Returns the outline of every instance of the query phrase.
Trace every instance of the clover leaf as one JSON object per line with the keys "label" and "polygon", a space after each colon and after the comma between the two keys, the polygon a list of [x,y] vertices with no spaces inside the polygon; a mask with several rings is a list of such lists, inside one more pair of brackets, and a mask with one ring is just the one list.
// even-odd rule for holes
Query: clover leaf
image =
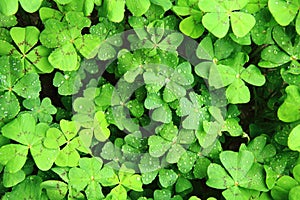
{"label": "clover leaf", "polygon": [[44,143],[44,145],[48,148],[55,149],[59,149],[59,147],[63,146],[59,152],[57,157],[55,161],[55,164],[62,167],[68,166],[73,167],[78,165],[78,162],[80,158],[79,152],[78,151],[85,153],[90,153],[90,151],[87,146],[85,146],[83,142],[79,136],[77,136],[80,126],[74,121],[61,120],[60,125],[61,131],[57,128],[51,127],[51,128],[47,130],[46,137]]}
{"label": "clover leaf", "polygon": [[92,12],[94,9],[94,4],[98,5],[100,4],[101,6],[102,1],[100,1],[100,3],[93,0],[83,0],[71,1],[67,0],[67,1],[58,0],[57,3],[58,8],[61,12],[65,13],[69,11],[72,11],[83,12],[85,16],[90,16]]}
{"label": "clover leaf", "polygon": [[[242,199],[249,197],[250,190],[267,191],[263,177],[263,168],[260,164],[254,163],[254,156],[251,152],[247,151],[234,152],[230,151],[224,151],[220,153],[220,159],[224,169],[221,165],[213,163],[209,165],[208,170],[208,176],[207,185],[214,188],[223,189],[227,189],[222,193],[226,200],[227,199],[241,198]],[[255,176],[255,178],[252,177]]]}
{"label": "clover leaf", "polygon": [[65,71],[72,71],[77,70],[79,66],[79,62],[80,58],[78,56],[77,51],[86,58],[93,58],[97,53],[98,47],[100,43],[99,38],[96,37],[90,34],[81,35],[81,30],[86,27],[89,27],[91,23],[89,19],[83,16],[83,13],[79,12],[71,11],[66,13],[66,14],[62,21],[53,18],[49,19],[44,22],[45,28],[40,35],[40,40],[42,44],[48,48],[55,48],[55,50],[51,52],[48,59],[53,67]]}
{"label": "clover leaf", "polygon": [[0,4],[0,9],[1,13],[2,13],[8,16],[13,15],[18,11],[19,3],[20,1],[20,4],[25,11],[31,13],[35,12],[38,10],[42,3],[42,0],[34,0],[30,2],[29,2],[25,0],[13,0],[9,1],[1,1]]}
{"label": "clover leaf", "polygon": [[268,139],[266,135],[260,135],[252,140],[247,146],[243,144],[241,145],[240,149],[245,150],[251,151],[254,154],[255,158],[255,162],[263,163],[267,160],[276,155],[276,148],[271,144],[267,144],[267,139]]}
{"label": "clover leaf", "polygon": [[134,173],[134,170],[126,168],[123,164],[119,170],[118,175],[116,175],[113,169],[109,167],[104,167],[100,172],[101,177],[101,181],[100,181],[103,186],[115,186],[115,187],[111,189],[110,193],[106,196],[106,198],[113,199],[117,199],[126,200],[127,198],[127,190],[142,191],[143,191],[142,186],[141,176],[137,174]]}
{"label": "clover leaf", "polygon": [[181,21],[179,25],[179,29],[186,35],[191,37],[192,38],[196,38],[200,37],[203,33],[204,32],[204,28],[201,22],[202,17],[202,13],[199,9],[198,4],[198,0],[187,0],[189,1],[184,0],[180,0],[178,1],[177,1],[175,6],[172,8],[175,13],[180,16],[188,16]]}
{"label": "clover leaf", "polygon": [[170,186],[174,185],[178,178],[178,176],[176,172],[174,170],[170,169],[161,169],[159,172],[159,176],[158,174],[160,185],[161,183],[162,187],[166,188]]}
{"label": "clover leaf", "polygon": [[[17,19],[14,15],[10,16],[7,16],[1,13],[0,14],[0,27],[11,27],[17,24]],[[8,32],[6,29],[2,29],[5,30]]]}
{"label": "clover leaf", "polygon": [[189,130],[181,129],[183,130],[178,131],[178,128],[172,123],[168,124],[167,124],[160,126],[162,127],[158,127],[157,132],[160,135],[154,135],[150,136],[148,140],[149,150],[149,154],[154,157],[160,157],[166,154],[166,161],[169,163],[177,163],[181,156],[185,151],[185,145],[192,144],[195,139],[195,135],[193,131]]}
{"label": "clover leaf", "polygon": [[168,104],[162,100],[160,93],[148,93],[144,103],[145,108],[152,110],[151,117],[154,121],[166,123],[170,123],[172,120],[172,112]]}
{"label": "clover leaf", "polygon": [[[15,173],[19,171],[24,165],[27,159],[28,152],[29,150],[34,161],[38,168],[45,171],[50,169],[56,158],[58,154],[58,149],[50,149],[43,145],[43,141],[46,134],[46,132],[49,128],[47,124],[42,123],[36,124],[34,117],[30,113],[26,113],[18,116],[18,117],[2,127],[2,132],[4,136],[15,141],[20,144],[9,144],[2,146],[0,150],[1,158],[1,162],[10,173]],[[17,156],[13,157],[10,155],[15,155]]]}
{"label": "clover leaf", "polygon": [[123,20],[124,16],[125,5],[125,1],[121,0],[103,0],[103,3],[99,10],[100,16],[107,17],[110,21],[119,23],[120,22]]}
{"label": "clover leaf", "polygon": [[79,161],[79,167],[73,168],[70,169],[69,174],[70,179],[69,183],[72,187],[78,191],[82,191],[84,190],[88,199],[101,199],[105,196],[102,193],[102,189],[100,183],[101,179],[100,175],[101,175],[100,169],[101,170],[103,163],[101,159],[97,158],[81,158]]}
{"label": "clover leaf", "polygon": [[122,39],[120,34],[123,30],[122,26],[118,25],[117,24],[110,21],[106,18],[100,16],[99,21],[100,23],[93,25],[90,29],[90,33],[100,39],[100,45],[98,51],[98,58],[101,60],[108,60],[114,58],[117,53],[117,52],[116,48],[120,47],[123,43]]}
{"label": "clover leaf", "polygon": [[150,184],[156,177],[160,168],[161,168],[159,158],[153,157],[148,153],[145,153],[141,158],[138,166],[142,174],[142,176],[141,174],[143,184]]}
{"label": "clover leaf", "polygon": [[246,68],[242,66],[247,62],[248,58],[244,53],[239,53],[232,59],[223,60],[223,64],[217,65],[212,67],[210,71],[209,81],[210,85],[216,88],[220,88],[226,86],[228,86],[226,90],[226,96],[229,103],[237,104],[238,103],[246,103],[250,101],[250,92],[248,88],[245,84],[244,81],[252,85],[258,86],[262,86],[265,82],[265,77],[262,75],[260,70],[255,65],[251,64]]}
{"label": "clover leaf", "polygon": [[171,32],[167,30],[165,30],[165,24],[166,22],[162,20],[158,20],[160,21],[155,21],[148,24],[147,28],[142,27],[144,28],[139,27],[135,29],[136,34],[129,34],[128,39],[131,43],[131,49],[134,50],[141,49],[145,49],[147,54],[150,56],[153,56],[160,53],[158,50],[162,50],[163,53],[164,51],[171,52],[176,52],[177,47],[182,43],[183,39],[184,39],[182,34],[175,32]]}
{"label": "clover leaf", "polygon": [[299,145],[297,144],[299,144],[300,132],[300,125],[296,126],[296,127],[292,129],[291,133],[289,134],[288,141],[288,147],[292,150],[296,151],[300,151]]}
{"label": "clover leaf", "polygon": [[48,57],[51,51],[46,47],[41,45],[34,47],[37,43],[39,38],[40,32],[36,27],[28,26],[24,28],[18,27],[14,27],[10,30],[10,34],[14,42],[18,48],[17,49],[12,45],[8,42],[3,40],[0,41],[2,49],[0,47],[0,55],[11,55],[19,58],[24,66],[26,71],[33,72],[48,73],[53,71],[53,68],[49,62]]}
{"label": "clover leaf", "polygon": [[273,28],[272,35],[277,45],[273,45],[269,46],[261,52],[261,56],[262,60],[257,64],[261,67],[267,68],[271,68],[276,67],[289,63],[290,66],[289,73],[295,74],[299,75],[300,73],[298,69],[300,64],[297,60],[298,60],[300,56],[299,47],[300,38],[296,37],[294,44],[295,45],[292,44],[290,35],[288,35],[287,30],[282,27],[277,26]]}
{"label": "clover leaf", "polygon": [[160,63],[160,61],[159,56],[155,56],[151,57],[146,56],[143,50],[138,49],[132,53],[127,50],[123,49],[118,54],[118,72],[122,75],[124,75],[124,79],[128,82],[130,83],[134,82],[136,78],[140,75],[144,73],[147,68],[151,68],[152,64],[159,63]]}
{"label": "clover leaf", "polygon": [[175,69],[168,67],[159,65],[152,68],[147,68],[146,73],[145,71],[143,75],[146,85],[146,89],[151,93],[157,93],[164,86],[163,95],[163,100],[166,102],[171,102],[182,97],[186,95],[186,90],[185,86],[188,86],[192,84],[194,80],[193,76],[191,73],[191,66],[187,61],[178,65]]}
{"label": "clover leaf", "polygon": [[255,18],[250,14],[243,12],[238,11],[247,6],[248,0],[237,0],[228,2],[218,1],[200,0],[198,3],[200,9],[204,12],[206,12],[202,19],[202,22],[205,28],[217,37],[221,38],[226,35],[230,27],[229,22],[230,20],[232,30],[234,34],[238,37],[244,37],[252,29],[255,24]]}
{"label": "clover leaf", "polygon": [[[120,130],[124,130],[125,129],[130,132],[133,132],[138,131],[138,124],[131,119],[131,117],[128,111],[136,108],[133,108],[129,98],[135,90],[141,86],[141,83],[129,83],[124,80],[125,79],[120,79],[112,94],[111,101],[111,109],[107,112],[110,112],[106,114],[110,115],[113,124],[115,124]],[[141,109],[141,104],[137,104],[136,103],[137,109]]]}
{"label": "clover leaf", "polygon": [[150,6],[151,5],[150,0],[126,0],[126,5],[128,9],[133,15],[134,16],[140,16],[146,13]]}
{"label": "clover leaf", "polygon": [[94,114],[94,118],[89,126],[83,126],[84,128],[79,133],[80,138],[82,138],[82,141],[87,141],[86,146],[90,146],[92,139],[93,135],[97,140],[98,141],[103,142],[109,138],[110,134],[110,130],[108,129],[108,125],[109,125],[106,120],[104,112],[100,111],[99,111]]}
{"label": "clover leaf", "polygon": [[3,200],[16,199],[22,198],[25,199],[29,197],[33,198],[34,199],[41,199],[42,195],[40,185],[42,182],[42,181],[41,177],[37,176],[29,176],[22,182],[16,186],[15,186],[13,191],[6,193],[2,198]]}
{"label": "clover leaf", "polygon": [[56,87],[58,87],[58,93],[61,95],[72,95],[77,93],[82,85],[81,78],[81,74],[76,71],[66,71],[62,74],[61,72],[56,72],[53,81],[53,85]]}
{"label": "clover leaf", "polygon": [[300,19],[300,16],[298,15],[299,5],[300,5],[298,1],[294,1],[278,0],[269,0],[268,3],[268,7],[273,16],[277,22],[279,24],[282,26],[286,26],[290,24],[294,19],[296,16],[296,30],[299,35],[300,32],[300,24],[298,23]]}
{"label": "clover leaf", "polygon": [[285,122],[293,122],[299,120],[300,120],[300,109],[299,105],[300,101],[300,88],[294,85],[288,85],[285,90],[287,94],[287,96],[283,103],[279,108],[277,114],[279,119]]}
{"label": "clover leaf", "polygon": [[205,107],[204,102],[205,104],[205,99],[203,96],[199,95],[194,92],[190,92],[188,96],[189,97],[184,97],[180,99],[179,104],[179,106],[176,112],[179,116],[183,117],[186,116],[182,123],[183,128],[187,129],[198,130],[199,127],[204,120],[208,118],[207,108]]}
{"label": "clover leaf", "polygon": [[31,110],[31,112],[36,119],[39,119],[40,123],[41,122],[49,123],[52,122],[52,116],[50,115],[54,115],[57,111],[57,109],[51,104],[51,100],[48,98],[44,98],[41,103],[40,98],[34,98],[36,99],[31,98],[33,99],[25,99],[23,102],[24,107],[30,110]]}

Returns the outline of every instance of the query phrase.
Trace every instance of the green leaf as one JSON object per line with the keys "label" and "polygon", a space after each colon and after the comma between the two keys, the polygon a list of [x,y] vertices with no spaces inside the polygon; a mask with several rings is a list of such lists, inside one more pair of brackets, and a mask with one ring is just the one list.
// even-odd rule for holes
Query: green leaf
{"label": "green leaf", "polygon": [[241,76],[242,79],[248,83],[256,86],[260,86],[264,85],[264,84],[266,80],[264,75],[262,75],[260,70],[254,65],[249,65],[246,69],[242,71]]}
{"label": "green leaf", "polygon": [[122,21],[124,17],[125,1],[123,0],[103,0],[103,9],[102,7],[104,14],[103,12],[104,17],[106,15],[109,19],[110,21],[115,22],[120,22]]}
{"label": "green leaf", "polygon": [[289,136],[288,137],[288,147],[292,150],[296,151],[300,151],[299,140],[300,142],[300,125],[299,125],[292,129],[292,130]]}
{"label": "green leaf", "polygon": [[17,98],[14,94],[15,93],[9,92],[5,92],[4,94],[0,95],[0,120],[3,119],[11,119],[15,117],[19,112],[20,111],[20,107],[19,102]]}
{"label": "green leaf", "polygon": [[22,182],[25,178],[26,175],[25,174],[23,170],[20,170],[14,173],[11,173],[6,170],[6,167],[4,170],[3,179],[3,183],[4,187],[8,187],[7,188],[17,185],[17,184]]}
{"label": "green leaf", "polygon": [[80,158],[80,156],[76,149],[69,144],[67,144],[59,153],[55,161],[55,164],[61,167],[70,166],[70,167],[74,167],[78,165],[78,162]]}
{"label": "green leaf", "polygon": [[48,59],[49,59],[49,61],[53,67],[59,69],[63,71],[72,71],[77,70],[79,66],[78,65],[77,54],[76,50],[72,44],[68,43],[66,43],[60,48],[55,49],[50,55]]}
{"label": "green leaf", "polygon": [[13,15],[18,11],[18,0],[12,0],[10,1],[0,1],[0,9],[1,13],[2,13],[8,16]]}
{"label": "green leaf", "polygon": [[33,198],[34,199],[40,199],[41,197],[41,192],[40,185],[42,181],[42,179],[38,176],[29,176],[23,181],[19,184],[14,187],[14,190],[11,192],[6,193],[5,197],[3,199],[7,200],[12,199],[18,199],[20,198],[25,199],[29,197]]}
{"label": "green leaf", "polygon": [[47,7],[41,7],[39,10],[39,15],[43,23],[47,22],[45,21],[47,20],[53,18],[51,19],[56,19],[60,21],[61,20],[63,16],[61,12],[57,10]]}
{"label": "green leaf", "polygon": [[39,119],[40,122],[44,122],[48,123],[52,122],[52,116],[50,116],[54,114],[58,111],[57,110],[51,103],[51,99],[47,97],[42,100],[42,102],[41,103],[39,98],[33,99],[25,99],[23,102],[24,107],[30,110],[31,110],[35,117]]}
{"label": "green leaf", "polygon": [[27,75],[23,76],[21,80],[17,82],[17,84],[13,87],[13,91],[15,91],[18,95],[28,99],[32,98],[36,98],[39,97],[39,93],[41,90],[41,86],[38,74],[34,73],[29,73],[31,74],[25,74]]}
{"label": "green leaf", "polygon": [[277,114],[280,120],[286,122],[292,122],[296,121],[300,119],[300,92],[299,87],[292,85],[288,85],[285,90],[287,94],[287,96],[284,102],[279,108]]}
{"label": "green leaf", "polygon": [[126,5],[129,10],[133,15],[134,16],[140,16],[146,13],[149,8],[151,4],[149,0],[137,0],[139,1],[133,0],[127,0],[126,3]]}
{"label": "green leaf", "polygon": [[300,198],[300,191],[299,193],[300,189],[300,186],[295,186],[297,187],[292,188],[289,193],[289,198],[287,199],[292,200],[296,200]]}
{"label": "green leaf", "polygon": [[229,19],[227,14],[222,12],[220,13],[208,13],[203,16],[202,21],[203,24],[205,28],[217,37],[220,38],[224,38],[227,33],[229,29]]}
{"label": "green leaf", "polygon": [[97,55],[100,44],[100,39],[91,34],[86,34],[81,37],[77,38],[74,42],[75,45],[77,50],[80,52],[83,57],[89,59],[93,58]]}
{"label": "green leaf", "polygon": [[230,151],[222,151],[220,155],[220,159],[223,165],[228,171],[234,180],[238,182],[243,181],[243,179],[249,171],[252,166],[254,162],[254,154],[253,156],[252,152],[246,151],[240,151],[239,153]]}
{"label": "green leaf", "polygon": [[49,198],[54,200],[55,199],[60,200],[64,199],[68,191],[68,185],[65,183],[60,181],[54,180],[48,180],[41,183],[41,188],[44,188],[46,191],[47,195]]}
{"label": "green leaf", "polygon": [[82,84],[80,76],[79,76],[77,71],[73,71],[69,72],[65,72],[64,75],[62,73],[58,72],[56,72],[53,80],[53,85],[56,87],[58,87],[58,93],[61,95],[69,95],[76,94],[81,86],[82,86]]}
{"label": "green leaf", "polygon": [[230,16],[231,26],[234,34],[238,37],[243,37],[247,35],[254,26],[256,21],[254,17],[250,14],[241,12],[232,12]]}
{"label": "green leaf", "polygon": [[160,185],[161,183],[162,187],[166,188],[170,186],[174,185],[177,180],[178,176],[172,169],[161,169],[159,172],[159,176],[158,174]]}
{"label": "green leaf", "polygon": [[7,16],[1,13],[0,14],[0,27],[11,27],[16,25],[17,23],[17,18],[14,16]]}
{"label": "green leaf", "polygon": [[159,136],[153,135],[151,136],[150,136],[148,140],[149,150],[149,154],[154,157],[160,157],[168,151],[168,150],[171,146],[171,142],[168,141]]}
{"label": "green leaf", "polygon": [[224,168],[217,164],[213,163],[209,165],[207,173],[208,173],[208,179],[206,182],[207,185],[214,188],[221,189],[226,189],[234,185],[234,181],[227,173]]}
{"label": "green leaf", "polygon": [[299,4],[299,2],[297,1],[276,0],[269,0],[268,3],[268,7],[273,16],[278,23],[282,26],[286,26],[290,24],[295,17],[298,12]]}
{"label": "green leaf", "polygon": [[95,138],[99,141],[103,142],[109,138],[110,134],[110,130],[108,129],[108,125],[109,125],[106,120],[104,112],[99,111],[95,113],[94,124],[93,129],[94,127],[94,132]]}
{"label": "green leaf", "polygon": [[237,74],[233,68],[225,65],[214,65],[210,68],[209,77],[209,84],[217,89],[223,87],[227,86],[231,84],[235,81],[236,75]]}
{"label": "green leaf", "polygon": [[196,17],[197,17],[201,18],[199,16],[195,15],[197,16],[190,16],[182,20],[179,25],[179,28],[181,32],[190,37],[195,39],[200,37],[203,33],[204,32],[204,28],[200,20],[198,20]]}
{"label": "green leaf", "polygon": [[13,40],[20,50],[22,54],[24,54],[28,52],[38,41],[39,36],[40,32],[39,31],[36,27],[32,26],[27,26],[26,28],[14,27],[10,30],[10,33]]}
{"label": "green leaf", "polygon": [[230,84],[226,90],[226,96],[228,100],[228,102],[233,104],[246,103],[250,101],[250,92],[248,88],[241,79],[236,79],[231,85]]}
{"label": "green leaf", "polygon": [[[4,165],[5,165],[5,171],[13,176],[15,176],[12,174],[16,173],[20,176],[20,172],[18,173],[24,165],[27,159],[28,149],[26,146],[18,144],[7,144],[9,145],[5,145],[0,148],[0,156],[1,154],[0,163]],[[14,157],[10,156],[12,155],[16,155]]]}
{"label": "green leaf", "polygon": [[177,180],[175,187],[175,189],[176,193],[180,193],[188,190],[193,189],[192,183],[187,179],[180,176]]}

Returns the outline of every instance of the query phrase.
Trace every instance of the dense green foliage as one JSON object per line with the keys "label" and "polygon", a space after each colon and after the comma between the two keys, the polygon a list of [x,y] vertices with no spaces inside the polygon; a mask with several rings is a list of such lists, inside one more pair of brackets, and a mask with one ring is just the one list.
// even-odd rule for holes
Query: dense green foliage
{"label": "dense green foliage", "polygon": [[82,199],[131,200],[181,200],[185,199],[268,200],[300,200],[300,25],[300,0],[71,0],[1,0],[0,6],[0,200],[32,199],[37,200]]}

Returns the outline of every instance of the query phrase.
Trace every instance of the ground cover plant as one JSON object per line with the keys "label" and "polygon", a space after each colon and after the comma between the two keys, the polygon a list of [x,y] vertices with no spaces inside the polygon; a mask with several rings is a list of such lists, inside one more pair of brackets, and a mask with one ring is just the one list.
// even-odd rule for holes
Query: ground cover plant
{"label": "ground cover plant", "polygon": [[300,0],[71,0],[8,0],[0,3],[0,200],[32,199],[37,200],[82,199],[131,200],[195,200],[204,199],[251,200],[299,200],[300,196],[300,30]]}

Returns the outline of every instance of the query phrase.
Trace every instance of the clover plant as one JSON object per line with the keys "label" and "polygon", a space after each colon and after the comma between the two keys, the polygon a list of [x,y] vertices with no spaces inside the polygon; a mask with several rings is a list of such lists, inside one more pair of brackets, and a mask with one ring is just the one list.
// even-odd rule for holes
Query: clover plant
{"label": "clover plant", "polygon": [[0,6],[0,200],[30,199],[39,200],[97,200],[156,200],[245,199],[268,200],[277,199],[298,200],[300,196],[300,166],[299,162],[300,142],[300,36],[300,0],[69,0],[1,0]]}

